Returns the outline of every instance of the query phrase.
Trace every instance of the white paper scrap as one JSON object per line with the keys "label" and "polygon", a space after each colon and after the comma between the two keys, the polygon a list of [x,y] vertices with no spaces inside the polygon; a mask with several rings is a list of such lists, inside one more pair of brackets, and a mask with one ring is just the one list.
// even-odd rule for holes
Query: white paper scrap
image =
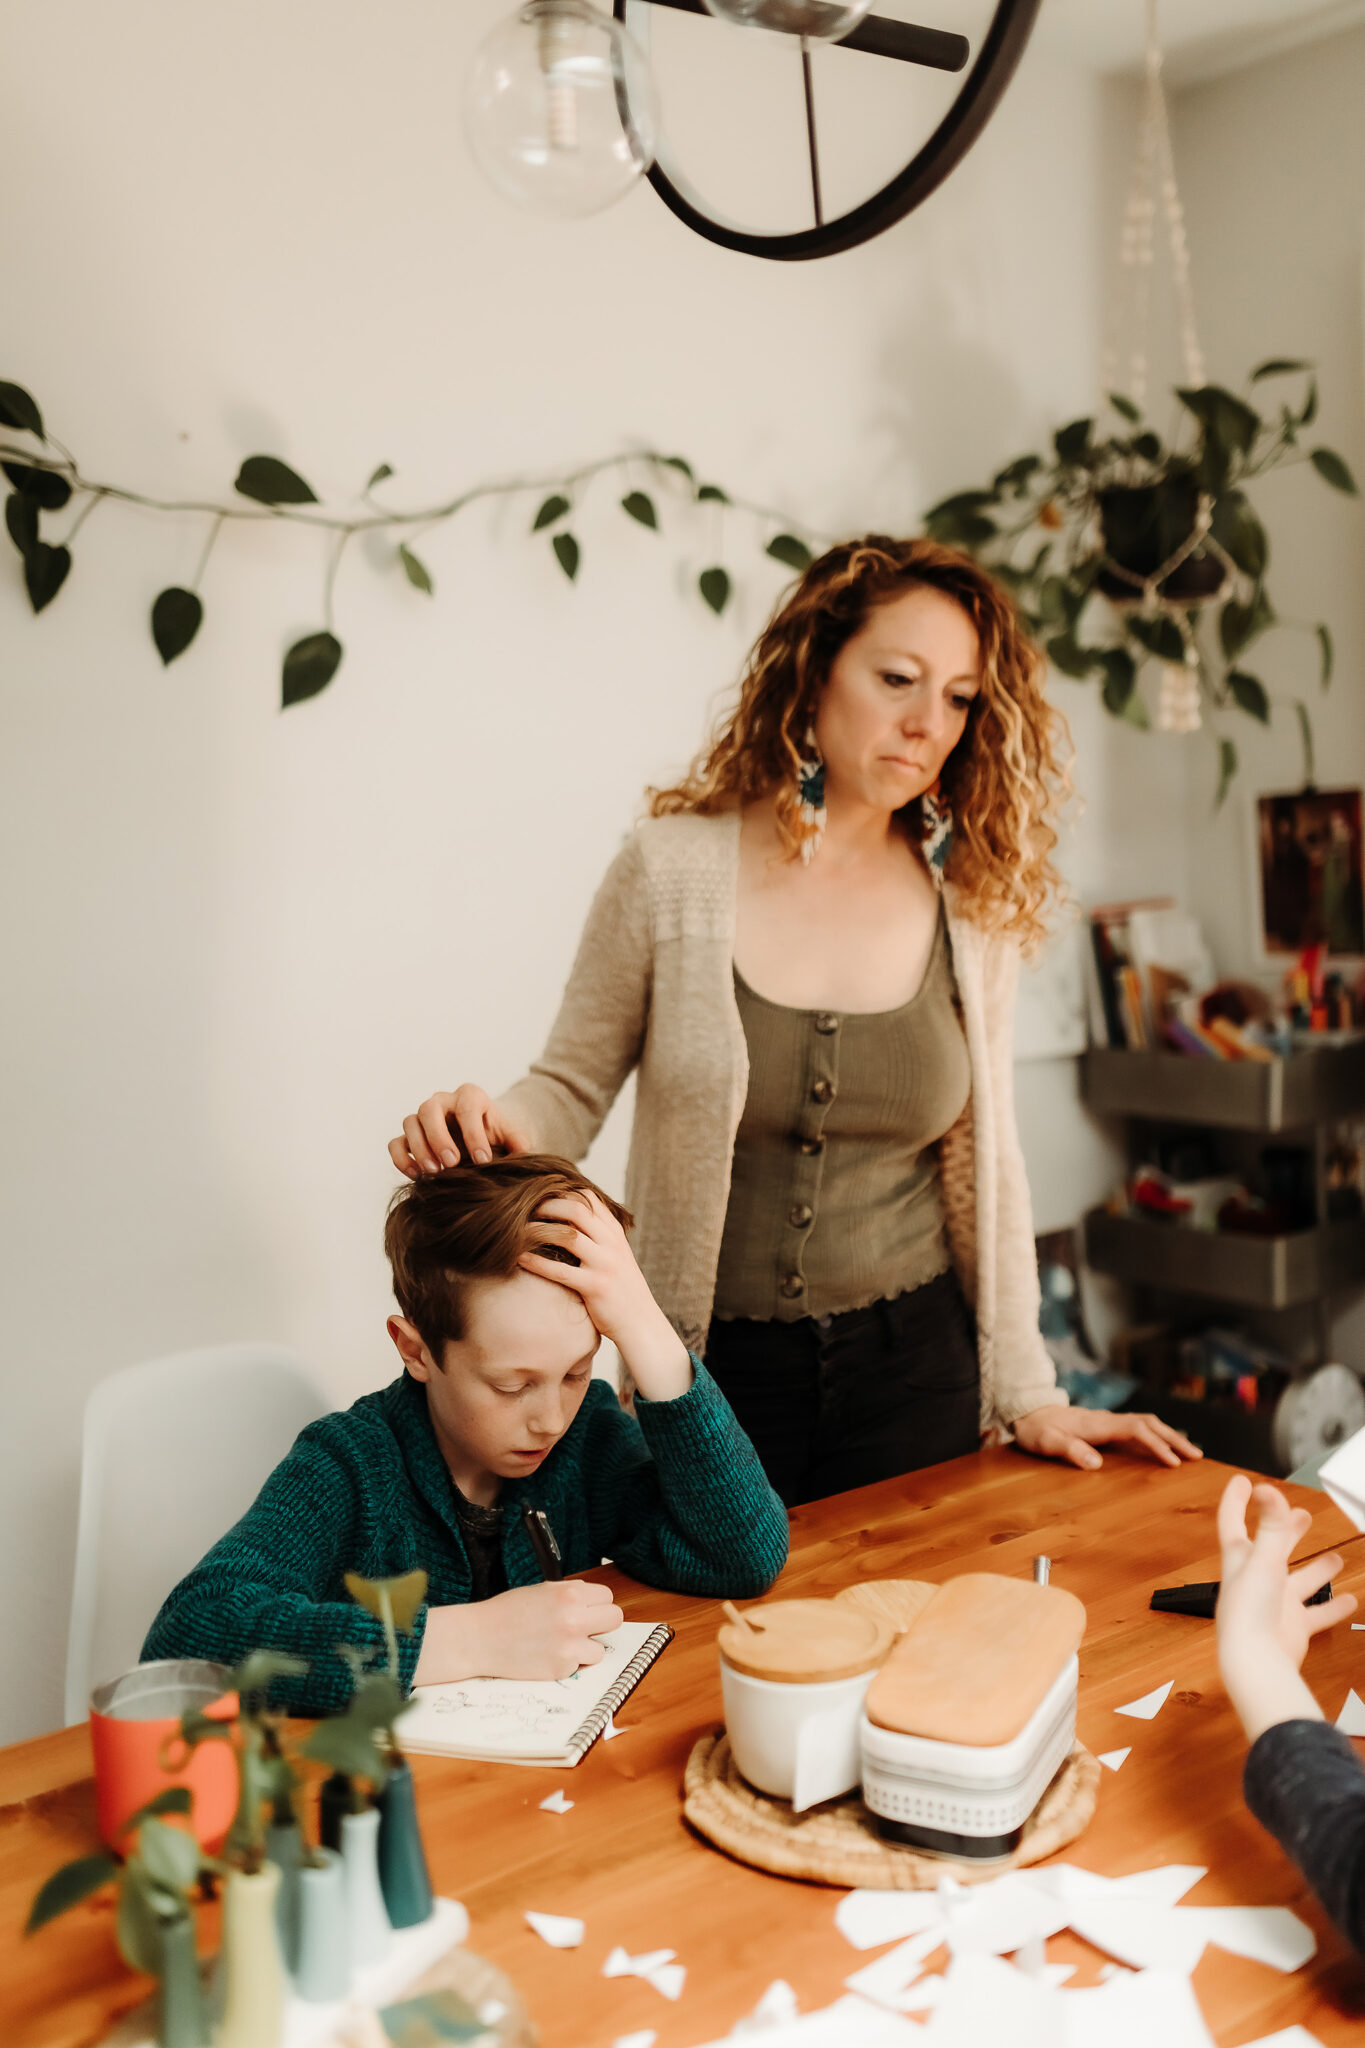
{"label": "white paper scrap", "polygon": [[631,1731],[629,1728],[618,1728],[614,1722],[614,1717],[609,1716],[601,1737],[602,1741],[610,1741]]}
{"label": "white paper scrap", "polygon": [[1071,1908],[1035,1886],[1024,1873],[1009,1873],[970,1889],[953,1904],[946,1925],[946,1935],[954,1953],[976,1953],[1002,1955],[1013,1952],[1035,1939],[1044,1941],[1067,1925]]}
{"label": "white paper scrap", "polygon": [[657,2040],[657,2029],[644,2029],[617,2038],[612,2044],[612,2048],[653,2048]]}
{"label": "white paper scrap", "polygon": [[860,1888],[849,1893],[839,1901],[835,1913],[836,1926],[854,1948],[866,1951],[940,1924],[941,1912],[936,1893],[921,1891],[900,1891]]}
{"label": "white paper scrap", "polygon": [[606,1977],[633,1976],[648,1982],[668,1999],[675,2001],[680,1996],[686,1980],[686,1967],[673,1961],[677,1951],[670,1949],[661,1949],[633,1957],[620,1945],[612,1948],[602,1966],[602,1974]]}
{"label": "white paper scrap", "polygon": [[562,1789],[557,1789],[539,1803],[540,1810],[558,1814],[564,1814],[573,1809],[575,1802],[568,1798]]}
{"label": "white paper scrap", "polygon": [[1056,2005],[1062,2017],[1063,2031],[1059,2037],[1070,2048],[1151,2048],[1156,2041],[1164,2048],[1216,2048],[1187,1975],[1159,1969],[1122,1971],[1097,1988],[1056,1993]]}
{"label": "white paper scrap", "polygon": [[904,2003],[907,1990],[919,1975],[925,1958],[942,1944],[943,1932],[939,1926],[933,1926],[912,1936],[897,1947],[886,1952],[844,1980],[846,1988],[890,2011],[904,2011],[918,2008]]}
{"label": "white paper scrap", "polygon": [[1087,1901],[1070,1908],[1070,1924],[1073,1931],[1110,1955],[1139,1969],[1163,1969],[1188,1975],[1196,1968],[1210,1934],[1196,1911],[1158,1905],[1130,1897]]}
{"label": "white paper scrap", "polygon": [[1354,1689],[1350,1689],[1334,1725],[1338,1730],[1351,1736],[1365,1736],[1365,1704]]}
{"label": "white paper scrap", "polygon": [[1280,1906],[1229,1906],[1175,1909],[1178,1919],[1202,1922],[1207,1940],[1222,1948],[1284,1972],[1296,1971],[1316,1953],[1316,1938],[1310,1927],[1288,1908]]}
{"label": "white paper scrap", "polygon": [[1263,2037],[1254,2042],[1246,2044],[1246,2048],[1325,2048],[1319,2038],[1301,2025],[1293,2025],[1272,2035]]}
{"label": "white paper scrap", "polygon": [[529,1926],[550,1946],[562,1949],[577,1947],[582,1942],[586,1924],[578,1918],[526,1911],[524,1917]]}
{"label": "white paper scrap", "polygon": [[730,2031],[733,2038],[740,2038],[786,2025],[799,2016],[799,2006],[797,1997],[791,1985],[785,1980],[778,1979],[769,1985],[748,2015],[741,2018]]}
{"label": "white paper scrap", "polygon": [[1059,2036],[1057,2000],[1064,1997],[991,1954],[955,1954],[926,2023],[925,2038],[937,2048],[982,2048],[982,2043],[1008,2043],[1010,2048],[1053,2048]]}
{"label": "white paper scrap", "polygon": [[[1278,2041],[1289,2036],[1296,2031],[1302,2033],[1306,2031],[1302,2029],[1284,2030],[1284,2036],[1265,2037],[1267,2041]],[[1350,1625],[1352,1631],[1365,1631],[1365,1623]],[[1260,2044],[1250,2044],[1250,2048],[1260,2048]]]}
{"label": "white paper scrap", "polygon": [[1134,1701],[1114,1710],[1119,1713],[1129,1717],[1147,1720],[1153,1719],[1165,1703],[1173,1687],[1173,1680]]}
{"label": "white paper scrap", "polygon": [[1101,1764],[1112,1771],[1117,1772],[1132,1753],[1131,1746],[1110,1751],[1099,1753],[1098,1759]]}
{"label": "white paper scrap", "polygon": [[[918,2024],[873,2005],[853,1994],[846,1994],[832,2005],[800,2016],[760,2033],[755,2040],[763,2048],[924,2048],[924,2033]],[[734,2034],[709,2042],[703,2048],[733,2048]]]}
{"label": "white paper scrap", "polygon": [[1065,1901],[1100,1899],[1134,1898],[1157,1904],[1174,1905],[1207,1874],[1207,1866],[1174,1865],[1157,1867],[1116,1878],[1110,1878],[1075,1865],[1057,1864],[1022,1873],[1029,1881]]}
{"label": "white paper scrap", "polygon": [[1365,1530],[1365,1429],[1361,1429],[1339,1446],[1319,1469],[1318,1483],[1358,1530]]}
{"label": "white paper scrap", "polygon": [[797,1731],[791,1803],[794,1812],[801,1812],[856,1787],[860,1778],[859,1734],[862,1711],[861,1697],[856,1696],[804,1718]]}

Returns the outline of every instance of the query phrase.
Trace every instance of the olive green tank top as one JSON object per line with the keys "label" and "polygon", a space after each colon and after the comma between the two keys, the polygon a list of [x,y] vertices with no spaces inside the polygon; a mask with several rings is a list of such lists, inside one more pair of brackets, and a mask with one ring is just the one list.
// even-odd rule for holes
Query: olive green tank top
{"label": "olive green tank top", "polygon": [[751,1066],[748,1091],[736,1139],[713,1313],[720,1317],[787,1321],[839,1313],[902,1294],[948,1270],[949,1261],[934,1144],[960,1116],[969,1098],[972,1076],[942,915],[922,985],[910,1002],[892,1011],[850,1014],[789,1008],[760,997],[734,969],[734,983]]}

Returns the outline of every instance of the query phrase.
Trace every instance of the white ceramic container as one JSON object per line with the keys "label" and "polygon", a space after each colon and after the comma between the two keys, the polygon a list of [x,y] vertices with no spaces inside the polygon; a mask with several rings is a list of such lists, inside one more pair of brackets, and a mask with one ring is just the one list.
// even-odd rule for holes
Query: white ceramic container
{"label": "white ceramic container", "polygon": [[726,1727],[736,1766],[747,1781],[760,1791],[790,1800],[796,1811],[848,1792],[858,1786],[860,1773],[859,1732],[864,1698],[876,1669],[833,1681],[809,1683],[778,1682],[755,1678],[732,1668],[722,1654],[721,1673]]}

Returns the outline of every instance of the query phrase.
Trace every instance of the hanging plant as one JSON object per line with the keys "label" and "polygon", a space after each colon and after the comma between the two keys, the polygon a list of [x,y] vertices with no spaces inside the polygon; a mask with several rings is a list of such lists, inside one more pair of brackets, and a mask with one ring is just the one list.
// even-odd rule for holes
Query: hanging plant
{"label": "hanging plant", "polygon": [[[1117,393],[1109,400],[1120,424],[1107,434],[1085,417],[1058,430],[1050,456],[1028,453],[1003,466],[987,488],[957,492],[930,510],[925,529],[941,542],[965,548],[1011,588],[1056,668],[1076,679],[1097,678],[1106,710],[1144,729],[1150,722],[1138,676],[1152,662],[1162,672],[1158,722],[1166,730],[1191,731],[1202,725],[1204,712],[1236,710],[1268,725],[1273,701],[1262,679],[1247,666],[1248,653],[1265,632],[1283,624],[1268,593],[1269,537],[1244,487],[1272,469],[1306,461],[1334,490],[1358,494],[1346,462],[1331,449],[1301,443],[1319,405],[1316,380],[1308,363],[1273,358],[1253,371],[1250,384],[1293,375],[1307,379],[1297,406],[1283,404],[1267,419],[1245,399],[1217,385],[1178,389],[1181,424],[1170,446],[1163,442],[1132,399]],[[1326,623],[1303,627],[1316,641],[1319,684],[1330,683],[1334,643]],[[1219,805],[1238,767],[1235,742],[1214,730],[1219,750]],[[1307,702],[1295,697],[1307,782],[1313,779],[1312,728]]]}

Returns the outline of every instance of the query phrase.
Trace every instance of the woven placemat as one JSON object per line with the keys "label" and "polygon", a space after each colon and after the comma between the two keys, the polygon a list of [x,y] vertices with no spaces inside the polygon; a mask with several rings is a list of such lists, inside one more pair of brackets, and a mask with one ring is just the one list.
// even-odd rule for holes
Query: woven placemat
{"label": "woven placemat", "polygon": [[893,1889],[934,1889],[946,1873],[967,1884],[1042,1860],[1078,1838],[1095,1812],[1101,1773],[1099,1762],[1078,1743],[1026,1824],[1019,1846],[1009,1857],[986,1863],[928,1854],[884,1841],[860,1797],[852,1795],[797,1814],[786,1801],[759,1793],[742,1778],[734,1764],[724,1730],[699,1739],[689,1757],[684,1780],[684,1817],[704,1838],[736,1859],[773,1874],[839,1887]]}

